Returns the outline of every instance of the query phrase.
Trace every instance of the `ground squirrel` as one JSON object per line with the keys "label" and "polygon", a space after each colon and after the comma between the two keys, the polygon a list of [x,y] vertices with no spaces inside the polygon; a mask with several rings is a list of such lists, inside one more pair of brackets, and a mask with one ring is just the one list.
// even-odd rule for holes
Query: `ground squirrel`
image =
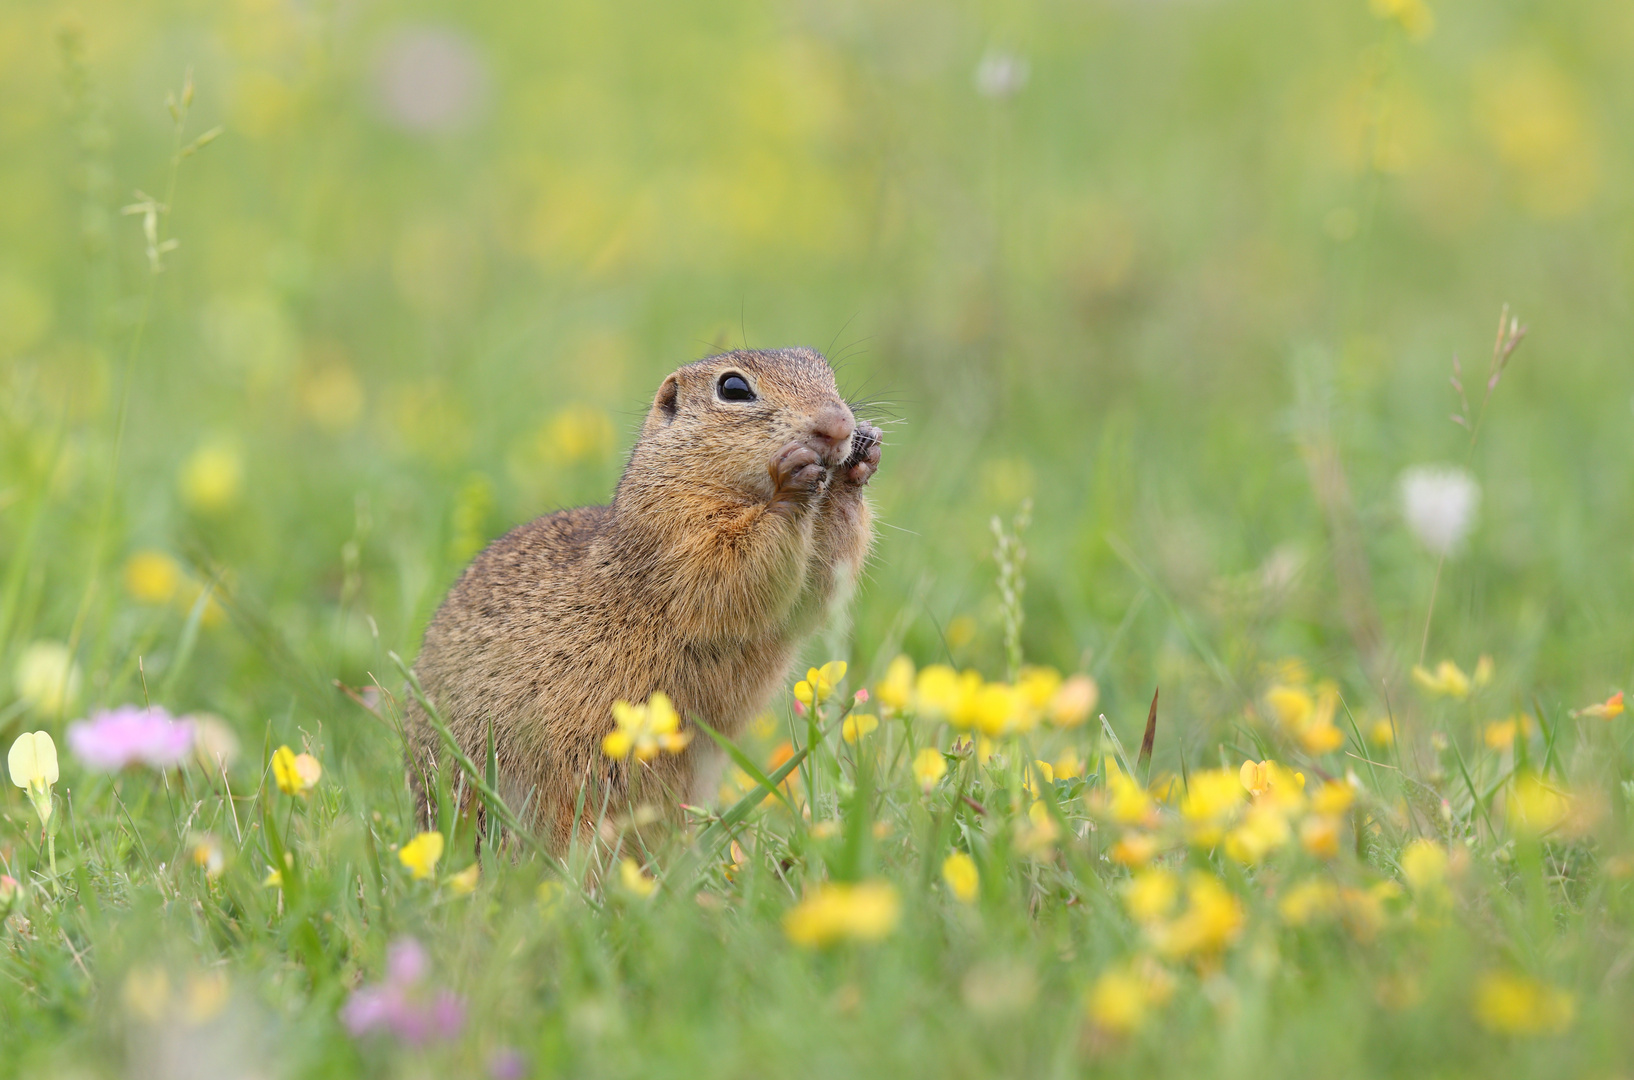
{"label": "ground squirrel", "polygon": [[[729,736],[738,734],[784,683],[801,641],[849,594],[872,541],[871,511],[862,491],[881,460],[881,431],[856,417],[839,393],[828,361],[815,350],[729,352],[682,366],[660,385],[610,505],[564,509],[515,528],[478,555],[451,590],[428,627],[414,671],[463,750],[483,762],[491,723],[503,797],[521,809],[554,849],[564,849],[573,833],[579,789],[588,782],[584,817],[598,815],[603,794],[622,807],[634,761],[613,762],[600,752],[616,700],[641,703],[657,690],[667,693],[683,718],[698,717]],[[682,754],[660,756],[643,766],[639,799],[667,804],[710,799],[718,770],[710,740],[695,738]],[[411,698],[408,727],[417,762],[409,769],[421,815],[433,815],[420,775],[440,759],[438,737]]]}

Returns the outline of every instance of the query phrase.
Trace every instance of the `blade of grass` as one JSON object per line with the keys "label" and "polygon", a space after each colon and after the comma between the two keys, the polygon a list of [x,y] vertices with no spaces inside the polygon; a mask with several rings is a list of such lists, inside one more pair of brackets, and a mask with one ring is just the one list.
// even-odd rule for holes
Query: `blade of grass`
{"label": "blade of grass", "polygon": [[1132,779],[1137,775],[1131,767],[1124,748],[1116,733],[1103,712],[1098,716],[1103,730],[1111,742],[1115,753],[1126,775]]}
{"label": "blade of grass", "polygon": [[158,696],[161,702],[169,703],[174,700],[173,693],[182,675],[189,663],[197,642],[199,631],[206,608],[212,597],[213,589],[207,586],[200,593],[191,608],[179,638],[175,655],[159,688]]}
{"label": "blade of grass", "polygon": [[1143,789],[1149,785],[1151,762],[1157,723],[1157,707],[1160,688],[1155,687],[1140,751],[1137,763],[1142,770],[1141,782]]}
{"label": "blade of grass", "polygon": [[420,705],[428,721],[441,739],[451,758],[474,786],[492,814],[496,817],[533,852],[540,857],[554,870],[565,877],[566,869],[543,845],[535,835],[521,823],[497,791],[490,787],[479,768],[462,750],[436,708],[428,699],[416,675],[394,650],[387,653],[407,681],[411,694]]}
{"label": "blade of grass", "polygon": [[1357,722],[1346,700],[1341,693],[1339,700],[1344,709],[1357,745],[1357,752],[1367,763],[1373,783],[1373,789],[1377,791],[1381,790],[1379,778],[1375,767],[1369,755]]}
{"label": "blade of grass", "polygon": [[1548,724],[1545,718],[1546,714],[1536,696],[1532,699],[1539,725],[1545,736],[1545,753],[1542,771],[1547,775],[1555,763],[1555,750],[1558,733],[1561,725],[1557,722],[1552,725]]}
{"label": "blade of grass", "polygon": [[[722,841],[758,807],[768,796],[762,791],[757,790],[744,795],[718,819],[707,826],[690,849],[663,878],[665,882],[690,882],[693,877],[713,855]],[[810,746],[797,749],[789,759],[765,778],[775,788],[797,769],[810,751]],[[843,719],[837,719],[834,724],[842,723]]]}
{"label": "blade of grass", "polygon": [[1496,837],[1497,835],[1485,802],[1478,793],[1462,753],[1455,740],[1449,740],[1462,775],[1473,801],[1486,823],[1490,835]]}
{"label": "blade of grass", "polygon": [[764,773],[734,742],[715,730],[700,718],[694,717],[690,720],[725,751],[735,764],[770,795],[776,798],[788,808],[791,814],[798,813],[779,787],[770,780]]}
{"label": "blade of grass", "polygon": [[1202,639],[1175,600],[1157,582],[1154,576],[1118,536],[1108,532],[1106,539],[1109,546],[1153,594],[1157,596],[1194,649],[1211,669],[1222,684],[1244,701],[1249,700],[1218,654]]}

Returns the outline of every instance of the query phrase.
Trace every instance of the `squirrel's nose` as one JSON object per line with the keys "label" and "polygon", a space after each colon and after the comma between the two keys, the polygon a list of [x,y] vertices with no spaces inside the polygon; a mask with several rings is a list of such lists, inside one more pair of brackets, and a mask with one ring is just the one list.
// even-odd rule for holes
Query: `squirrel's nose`
{"label": "squirrel's nose", "polygon": [[823,444],[827,452],[824,456],[832,456],[852,435],[855,429],[855,421],[851,411],[842,404],[823,408],[812,418],[810,432],[815,439]]}

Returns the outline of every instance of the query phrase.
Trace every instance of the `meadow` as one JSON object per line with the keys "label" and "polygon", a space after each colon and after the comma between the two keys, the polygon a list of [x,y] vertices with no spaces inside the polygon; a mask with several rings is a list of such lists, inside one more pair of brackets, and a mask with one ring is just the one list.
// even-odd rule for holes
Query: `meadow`
{"label": "meadow", "polygon": [[[1608,0],[1031,0],[1003,3],[359,3],[354,0],[11,0],[0,8],[0,750],[0,1076],[1437,1076],[1623,1077],[1634,1063],[1634,723],[1621,694],[1634,679],[1634,183],[1634,8]],[[609,496],[656,386],[674,366],[717,350],[794,344],[823,349],[860,414],[887,424],[874,557],[848,613],[813,639],[786,694],[737,744],[718,798],[669,829],[617,808],[563,859],[449,813],[422,834],[405,788],[399,723],[423,626],[465,562],[514,523]],[[662,753],[663,710],[639,702],[623,752]],[[493,758],[460,771],[493,822],[505,819]]]}

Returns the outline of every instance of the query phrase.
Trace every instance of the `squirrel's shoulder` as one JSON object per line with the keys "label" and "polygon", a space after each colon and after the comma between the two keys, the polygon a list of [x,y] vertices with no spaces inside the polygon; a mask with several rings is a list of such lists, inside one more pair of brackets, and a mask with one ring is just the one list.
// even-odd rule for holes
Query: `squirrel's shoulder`
{"label": "squirrel's shoulder", "polygon": [[472,560],[453,589],[454,593],[515,583],[538,583],[543,576],[565,569],[583,558],[595,538],[603,533],[611,519],[612,507],[597,505],[564,509],[520,524],[492,542]]}
{"label": "squirrel's shoulder", "polygon": [[472,568],[536,562],[542,560],[554,562],[569,561],[582,554],[594,538],[603,532],[612,517],[612,508],[604,504],[560,510],[518,525],[491,543],[473,561]]}

